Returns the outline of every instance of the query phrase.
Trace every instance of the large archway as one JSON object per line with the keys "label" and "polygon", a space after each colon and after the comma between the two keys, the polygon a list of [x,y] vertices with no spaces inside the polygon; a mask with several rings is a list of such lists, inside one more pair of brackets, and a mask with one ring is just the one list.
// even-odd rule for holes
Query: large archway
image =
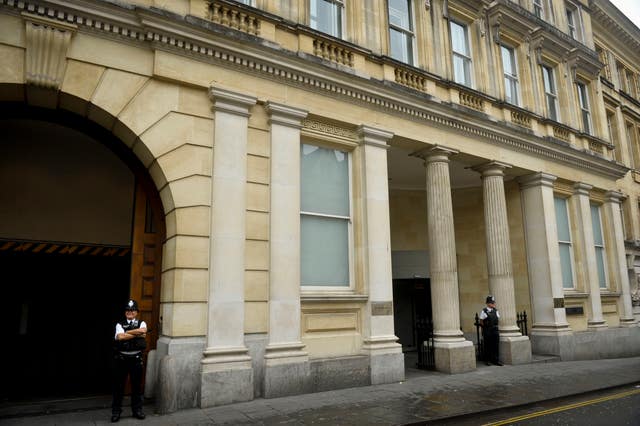
{"label": "large archway", "polygon": [[0,245],[0,266],[3,272],[3,293],[6,299],[0,316],[8,331],[5,341],[11,350],[3,351],[1,398],[6,401],[77,397],[110,393],[110,368],[113,325],[122,314],[123,303],[130,295],[140,301],[142,318],[149,323],[148,348],[153,348],[158,338],[160,321],[159,314],[161,259],[165,230],[163,210],[158,193],[146,170],[129,149],[109,132],[92,122],[65,111],[36,108],[21,104],[1,103],[0,127],[3,137],[0,146]]}

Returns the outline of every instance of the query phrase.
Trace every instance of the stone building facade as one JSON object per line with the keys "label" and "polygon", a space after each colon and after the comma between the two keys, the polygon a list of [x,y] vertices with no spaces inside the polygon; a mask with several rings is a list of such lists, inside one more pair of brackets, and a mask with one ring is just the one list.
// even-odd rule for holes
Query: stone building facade
{"label": "stone building facade", "polygon": [[[0,260],[29,269],[48,264],[44,252],[75,259],[73,265],[101,274],[84,260],[92,253],[121,253],[131,270],[89,290],[80,284],[78,294],[95,313],[111,309],[102,293],[137,297],[151,327],[146,386],[162,412],[344,387],[404,380],[405,352],[420,346],[414,335],[417,311],[433,321],[436,369],[452,374],[476,368],[473,321],[487,294],[494,294],[501,312],[501,354],[507,364],[530,363],[533,354],[555,355],[564,360],[640,355],[640,334],[632,300],[638,292],[640,224],[640,30],[607,1],[318,0],[32,1],[1,0],[0,9],[0,96],[5,136],[0,182],[5,189],[0,216]],[[37,297],[11,290],[17,343],[28,337]],[[523,335],[516,323],[517,312],[529,312],[529,335]],[[65,286],[63,279],[50,297],[60,298]]]}

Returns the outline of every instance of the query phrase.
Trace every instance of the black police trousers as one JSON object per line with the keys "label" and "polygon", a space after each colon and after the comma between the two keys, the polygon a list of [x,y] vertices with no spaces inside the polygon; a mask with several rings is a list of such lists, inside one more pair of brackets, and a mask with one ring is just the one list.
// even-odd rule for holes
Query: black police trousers
{"label": "black police trousers", "polygon": [[133,414],[142,410],[143,402],[142,388],[143,366],[142,354],[134,355],[129,355],[117,354],[115,358],[113,392],[112,413],[117,414],[121,413],[122,409],[122,404],[127,376],[130,378],[131,388],[131,407]]}
{"label": "black police trousers", "polygon": [[486,330],[483,334],[484,354],[485,362],[490,362],[496,364],[499,362],[499,332],[496,330]]}

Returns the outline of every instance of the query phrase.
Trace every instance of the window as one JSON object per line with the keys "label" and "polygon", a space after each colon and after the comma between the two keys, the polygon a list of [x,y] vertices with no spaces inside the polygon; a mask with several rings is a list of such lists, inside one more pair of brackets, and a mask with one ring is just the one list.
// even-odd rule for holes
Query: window
{"label": "window", "polygon": [[618,74],[619,85],[618,89],[622,91],[626,91],[627,90],[626,86],[625,67],[620,62],[616,62],[616,67]]}
{"label": "window", "polygon": [[390,56],[393,58],[411,65],[414,63],[413,56],[413,21],[411,11],[411,0],[389,0],[388,4],[389,22],[390,52]]}
{"label": "window", "polygon": [[468,35],[468,27],[453,21],[450,21],[450,29],[451,39],[454,82],[468,86],[472,86],[471,75],[471,60]]}
{"label": "window", "polygon": [[626,84],[627,90],[626,90],[628,94],[634,97],[636,97],[635,88],[635,80],[633,72],[629,70],[625,70],[626,78]]}
{"label": "window", "polygon": [[548,0],[533,0],[533,11],[534,15],[540,19],[545,20],[552,22],[554,21],[553,10]]}
{"label": "window", "polygon": [[558,110],[558,105],[556,84],[555,82],[553,70],[551,67],[546,66],[542,66],[542,70],[544,87],[548,117],[555,121],[559,121]]}
{"label": "window", "polygon": [[570,225],[567,206],[567,199],[559,197],[554,197],[558,239],[563,287],[569,289],[574,288],[573,271],[573,263],[572,244],[570,230]]}
{"label": "window", "polygon": [[590,208],[591,210],[592,225],[596,259],[596,263],[598,274],[599,288],[607,288],[605,266],[605,255],[604,250],[605,250],[601,224],[600,207],[595,204],[591,204]]}
{"label": "window", "polygon": [[581,18],[580,13],[580,9],[573,5],[567,5],[566,9],[566,14],[568,29],[568,34],[574,39],[579,41],[583,39],[582,34]]}
{"label": "window", "polygon": [[581,112],[582,123],[584,132],[591,135],[591,119],[589,103],[587,88],[584,84],[580,83],[576,83],[576,84]]}
{"label": "window", "polygon": [[606,112],[607,126],[609,137],[610,142],[614,145],[614,156],[616,161],[622,162],[621,150],[615,113],[607,108]]}
{"label": "window", "polygon": [[349,287],[351,283],[350,260],[351,248],[350,158],[349,154],[338,150],[322,148],[317,146],[301,144],[301,285],[306,286],[329,286]]}
{"label": "window", "polygon": [[638,148],[636,144],[636,138],[634,126],[632,122],[626,121],[625,126],[627,145],[630,158],[630,163],[631,168],[638,169],[640,163],[639,158]]}
{"label": "window", "polygon": [[344,5],[342,0],[310,0],[310,23],[311,27],[335,37],[342,38],[343,16],[343,11]]}
{"label": "window", "polygon": [[544,13],[543,0],[533,0],[533,5],[534,15],[540,19],[544,19],[545,15]]}
{"label": "window", "polygon": [[240,3],[242,3],[249,6],[253,6],[254,4],[253,5],[253,0],[235,0],[238,1]]}
{"label": "window", "polygon": [[519,97],[518,90],[519,92],[518,81],[517,68],[514,49],[502,45],[500,46],[502,59],[505,90],[505,101],[515,105],[519,105]]}

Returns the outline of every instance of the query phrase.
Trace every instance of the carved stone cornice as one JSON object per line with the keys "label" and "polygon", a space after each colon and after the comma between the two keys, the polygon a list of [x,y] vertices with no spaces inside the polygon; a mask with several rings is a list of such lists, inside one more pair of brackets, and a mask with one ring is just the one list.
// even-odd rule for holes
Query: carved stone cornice
{"label": "carved stone cornice", "polygon": [[331,69],[318,69],[318,65],[288,51],[279,46],[246,34],[240,43],[234,33],[222,30],[216,24],[192,16],[180,17],[156,9],[140,7],[125,7],[116,3],[97,2],[98,13],[93,14],[84,2],[69,2],[62,6],[42,0],[21,1],[11,0],[0,0],[0,12],[18,14],[25,10],[60,22],[73,23],[80,31],[89,32],[96,36],[116,38],[120,41],[147,45],[191,58],[321,94],[342,102],[357,104],[427,126],[440,127],[499,146],[592,172],[613,179],[619,179],[629,171],[624,166],[568,144],[555,144],[527,132],[512,129],[497,121],[480,119],[474,114],[453,110],[452,106],[412,90],[398,91],[379,81]]}
{"label": "carved stone cornice", "polygon": [[62,82],[66,65],[66,55],[72,36],[77,29],[76,25],[66,23],[25,12],[21,14],[26,25],[25,32],[26,49],[25,56],[25,81],[29,84],[45,88],[58,89]]}

